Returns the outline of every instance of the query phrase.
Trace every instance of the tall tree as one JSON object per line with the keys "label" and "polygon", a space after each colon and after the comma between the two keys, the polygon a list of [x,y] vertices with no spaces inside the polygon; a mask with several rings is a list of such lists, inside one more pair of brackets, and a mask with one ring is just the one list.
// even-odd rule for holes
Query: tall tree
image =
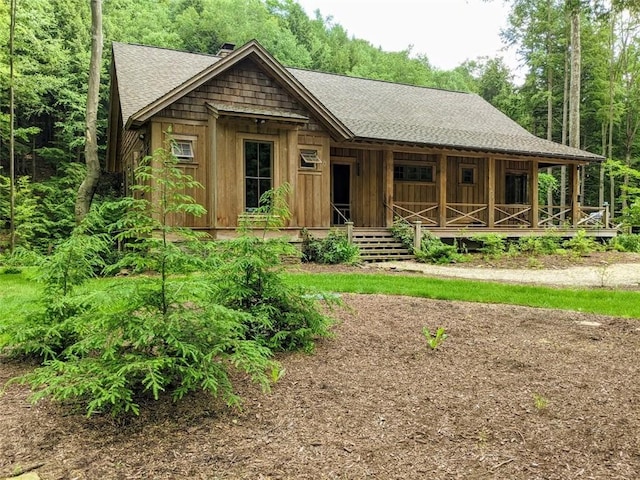
{"label": "tall tree", "polygon": [[92,32],[91,51],[87,100],[86,117],[85,150],[85,160],[87,168],[86,176],[79,188],[75,208],[76,221],[79,223],[88,213],[100,176],[100,163],[98,153],[97,128],[97,120],[100,84],[100,74],[102,59],[103,38],[102,29],[102,9],[101,0],[91,0],[91,11],[92,17],[91,28]]}

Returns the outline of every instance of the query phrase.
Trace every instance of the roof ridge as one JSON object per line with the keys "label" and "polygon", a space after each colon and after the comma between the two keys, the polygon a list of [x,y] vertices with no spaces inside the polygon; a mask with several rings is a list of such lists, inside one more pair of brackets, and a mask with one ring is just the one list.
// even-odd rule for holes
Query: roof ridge
{"label": "roof ridge", "polygon": [[151,45],[147,45],[138,43],[122,42],[113,41],[112,44],[130,46],[149,48],[159,50],[164,50],[173,52],[177,53],[194,55],[206,57],[223,58],[221,56],[213,54],[198,52],[192,52],[168,47]]}
{"label": "roof ridge", "polygon": [[464,94],[471,95],[479,95],[474,92],[464,92],[466,91],[448,89],[423,85],[418,85],[409,83],[390,81],[392,80],[376,79],[363,77],[337,73],[333,72],[325,72],[306,68],[294,67],[284,67],[288,70],[295,70],[333,76],[381,83],[419,88],[422,89],[439,91],[443,92]]}

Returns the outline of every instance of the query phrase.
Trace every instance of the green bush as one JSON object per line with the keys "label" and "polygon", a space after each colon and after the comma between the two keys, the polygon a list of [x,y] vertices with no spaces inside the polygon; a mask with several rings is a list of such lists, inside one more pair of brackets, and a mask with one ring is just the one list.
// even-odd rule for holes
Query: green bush
{"label": "green bush", "polygon": [[504,235],[493,233],[488,233],[471,236],[471,240],[478,243],[480,245],[478,250],[485,256],[489,258],[500,258],[505,252],[507,247],[506,238]]}
{"label": "green bush", "polygon": [[[238,404],[229,375],[231,367],[244,371],[264,388],[280,376],[279,366],[271,358],[271,351],[263,345],[246,337],[253,320],[250,314],[216,304],[211,285],[203,282],[201,277],[179,277],[169,275],[184,262],[191,262],[190,253],[168,241],[169,236],[179,235],[197,243],[197,238],[189,230],[170,226],[164,221],[171,212],[201,213],[205,210],[182,192],[198,185],[177,167],[175,158],[164,150],[154,152],[152,168],[150,158],[145,158],[136,172],[137,181],[155,180],[135,187],[144,195],[129,200],[127,211],[118,224],[117,240],[125,242],[126,260],[156,273],[142,278],[119,279],[93,290],[79,288],[102,264],[100,235],[88,235],[81,225],[69,240],[58,247],[52,258],[43,268],[46,285],[42,308],[34,316],[9,324],[0,335],[6,341],[1,350],[15,354],[37,355],[45,360],[42,367],[13,381],[29,384],[35,391],[34,400],[47,396],[64,402],[78,402],[84,406],[88,415],[109,412],[114,415],[139,412],[140,402],[147,397],[157,399],[164,391],[177,400],[193,390],[205,390],[216,396],[222,396],[229,404]],[[151,204],[152,195],[159,199]]]}
{"label": "green bush", "polygon": [[575,236],[563,242],[562,246],[578,256],[584,256],[596,251],[602,251],[602,245],[597,242],[592,237],[588,237],[585,230],[578,230]]}
{"label": "green bush", "polygon": [[415,230],[413,226],[403,219],[399,217],[396,217],[392,226],[390,229],[391,234],[393,235],[395,239],[402,243],[402,245],[406,248],[412,253],[414,252],[414,244]]}
{"label": "green bush", "polygon": [[622,252],[640,253],[640,235],[636,234],[621,234],[611,239],[610,244],[611,248],[617,251]]}
{"label": "green bush", "polygon": [[417,261],[424,263],[428,263],[443,264],[460,262],[464,259],[463,255],[459,253],[456,245],[449,245],[445,243],[438,237],[427,231],[423,233],[421,241],[421,249],[418,251],[414,251]]}
{"label": "green bush", "polygon": [[359,258],[359,249],[357,245],[349,242],[345,233],[338,231],[332,231],[324,238],[320,239],[314,238],[309,232],[303,232],[302,257],[303,261],[325,264],[354,264],[358,262]]}
{"label": "green bush", "polygon": [[561,238],[552,232],[551,234],[546,234],[542,236],[526,236],[518,238],[518,250],[522,253],[532,255],[547,255],[556,253],[561,247]]}

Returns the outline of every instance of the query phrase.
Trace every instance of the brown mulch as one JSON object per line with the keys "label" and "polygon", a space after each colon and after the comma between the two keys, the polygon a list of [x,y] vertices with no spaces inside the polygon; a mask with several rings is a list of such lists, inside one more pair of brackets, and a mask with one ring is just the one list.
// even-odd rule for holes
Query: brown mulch
{"label": "brown mulch", "polygon": [[[280,357],[287,373],[267,396],[240,377],[236,384],[245,400],[243,412],[231,411],[205,395],[194,395],[176,405],[164,400],[145,407],[140,417],[122,424],[106,418],[87,418],[45,401],[31,407],[26,388],[12,385],[0,399],[0,477],[34,466],[42,479],[422,479],[640,479],[640,361],[640,325],[637,321],[560,311],[387,296],[345,295],[348,310],[340,311],[334,339],[320,341],[314,355],[292,354]],[[450,337],[435,351],[429,351],[420,330],[444,326]],[[27,366],[0,359],[0,382],[27,370]],[[584,321],[599,322],[600,326],[580,325]]]}

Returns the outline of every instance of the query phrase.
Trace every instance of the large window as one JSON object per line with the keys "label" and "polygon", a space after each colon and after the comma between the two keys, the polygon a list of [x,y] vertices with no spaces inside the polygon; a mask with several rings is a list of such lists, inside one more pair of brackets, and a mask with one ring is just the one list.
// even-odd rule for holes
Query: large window
{"label": "large window", "polygon": [[527,174],[521,173],[507,173],[505,179],[505,204],[527,204],[527,189],[528,179]]}
{"label": "large window", "polygon": [[261,195],[272,188],[272,180],[273,146],[272,142],[265,142],[244,140],[244,147],[245,173],[245,210],[251,212],[260,206],[259,202]]}

